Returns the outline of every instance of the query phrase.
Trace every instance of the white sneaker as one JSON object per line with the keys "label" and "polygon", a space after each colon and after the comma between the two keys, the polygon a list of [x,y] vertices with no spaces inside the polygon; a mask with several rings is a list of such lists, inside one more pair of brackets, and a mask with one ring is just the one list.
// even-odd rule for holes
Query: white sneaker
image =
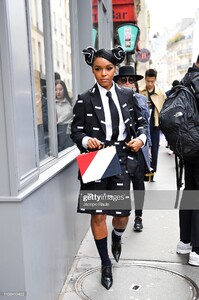
{"label": "white sneaker", "polygon": [[156,173],[154,171],[154,174],[153,174],[151,182],[156,182],[157,178],[156,177]]}
{"label": "white sneaker", "polygon": [[199,255],[195,252],[190,252],[189,257],[189,262],[188,262],[190,265],[199,266]]}
{"label": "white sneaker", "polygon": [[191,252],[192,248],[193,247],[189,244],[191,243],[184,243],[181,241],[179,241],[177,245],[177,250],[175,251],[179,254],[187,254]]}

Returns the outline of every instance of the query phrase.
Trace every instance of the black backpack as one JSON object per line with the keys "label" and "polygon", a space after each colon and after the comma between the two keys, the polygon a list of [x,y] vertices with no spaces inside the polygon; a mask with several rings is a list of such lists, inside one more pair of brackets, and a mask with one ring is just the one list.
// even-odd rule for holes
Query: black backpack
{"label": "black backpack", "polygon": [[174,153],[178,156],[183,160],[190,160],[199,157],[199,115],[196,103],[196,99],[193,92],[191,88],[181,85],[177,85],[179,86],[174,87],[174,91],[165,101],[162,109],[160,113],[159,120],[160,128]]}

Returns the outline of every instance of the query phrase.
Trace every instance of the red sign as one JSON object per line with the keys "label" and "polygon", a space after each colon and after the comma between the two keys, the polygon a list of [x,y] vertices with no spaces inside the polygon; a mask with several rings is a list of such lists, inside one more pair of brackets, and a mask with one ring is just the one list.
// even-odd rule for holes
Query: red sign
{"label": "red sign", "polygon": [[138,53],[137,51],[136,57],[137,61],[142,62],[146,62],[150,60],[150,55],[151,55],[149,50],[145,48],[142,48]]}
{"label": "red sign", "polygon": [[129,4],[127,5],[121,5],[117,4],[119,5],[113,5],[113,22],[124,22],[122,23],[129,22],[135,22],[137,20],[135,14],[134,5]]}
{"label": "red sign", "polygon": [[114,5],[123,4],[129,4],[134,5],[134,0],[112,0],[112,4]]}
{"label": "red sign", "polygon": [[[130,22],[137,22],[137,18],[135,12],[134,4],[134,0],[112,0],[113,8],[113,22],[123,22],[121,23]],[[92,19],[93,23],[97,23],[98,21],[98,10],[97,1],[95,0],[93,0],[92,15]]]}
{"label": "red sign", "polygon": [[[113,5],[118,4],[134,4],[134,0],[112,0],[112,3]],[[92,0],[92,4],[95,5],[99,4],[98,3],[98,0]]]}
{"label": "red sign", "polygon": [[93,24],[98,23],[98,7],[93,5],[92,8],[92,22]]}

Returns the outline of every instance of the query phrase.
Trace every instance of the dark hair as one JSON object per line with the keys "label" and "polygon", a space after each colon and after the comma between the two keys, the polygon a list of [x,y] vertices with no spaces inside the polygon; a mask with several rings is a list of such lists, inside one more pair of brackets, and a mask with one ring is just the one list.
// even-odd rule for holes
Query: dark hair
{"label": "dark hair", "polygon": [[134,83],[136,90],[137,93],[139,93],[139,86],[137,81],[134,82]]}
{"label": "dark hair", "polygon": [[85,61],[88,65],[92,66],[94,62],[96,57],[101,57],[109,61],[113,64],[116,65],[122,63],[125,58],[126,53],[125,52],[121,46],[119,46],[111,50],[101,49],[97,51],[92,47],[87,47],[85,50],[84,48],[82,52],[85,56]]}
{"label": "dark hair", "polygon": [[173,87],[179,85],[179,80],[174,80],[172,83],[172,85]]}
{"label": "dark hair", "polygon": [[66,86],[64,82],[65,81],[60,80],[56,80],[55,82],[55,86],[58,84],[62,85],[62,86],[64,90],[64,98],[66,98],[70,103],[72,106],[72,101],[71,97],[70,97]]}
{"label": "dark hair", "polygon": [[157,71],[154,69],[149,69],[147,70],[146,70],[145,74],[145,78],[148,77],[153,77],[157,78]]}
{"label": "dark hair", "polygon": [[55,80],[61,80],[61,77],[59,73],[58,72],[54,72],[54,76]]}
{"label": "dark hair", "polygon": [[199,63],[199,55],[198,55],[196,63]]}

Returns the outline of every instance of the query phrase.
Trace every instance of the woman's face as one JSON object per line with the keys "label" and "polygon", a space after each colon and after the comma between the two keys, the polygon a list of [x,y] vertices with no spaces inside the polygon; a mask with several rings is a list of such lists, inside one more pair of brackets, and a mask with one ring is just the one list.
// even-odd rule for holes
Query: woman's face
{"label": "woman's face", "polygon": [[55,90],[56,98],[59,100],[63,100],[64,98],[64,90],[63,86],[59,83],[55,86]]}
{"label": "woman's face", "polygon": [[112,82],[116,69],[115,65],[113,64],[109,61],[103,58],[99,57],[97,57],[94,61],[92,68],[93,73],[99,85],[108,90],[111,88],[113,83]]}

